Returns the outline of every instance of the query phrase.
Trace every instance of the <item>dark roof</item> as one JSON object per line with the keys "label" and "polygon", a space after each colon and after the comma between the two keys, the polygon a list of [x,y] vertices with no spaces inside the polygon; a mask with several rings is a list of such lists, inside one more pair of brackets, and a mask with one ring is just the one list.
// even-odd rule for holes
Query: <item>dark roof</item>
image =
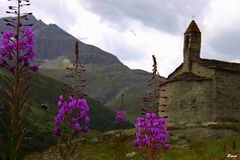
{"label": "dark roof", "polygon": [[190,24],[185,33],[188,32],[192,32],[190,31],[196,32],[200,32],[200,31],[195,21],[193,19]]}
{"label": "dark roof", "polygon": [[[231,72],[236,72],[240,73],[240,63],[234,63],[221,61],[217,60],[203,59],[199,59],[195,61],[193,61],[200,65],[213,69],[223,70]],[[171,81],[182,80],[186,79],[187,80],[205,80],[207,79],[205,77],[201,77],[204,78],[206,79],[201,79],[200,76],[196,75],[199,78],[195,79],[193,75],[195,75],[196,74],[189,74],[190,72],[183,72],[183,73],[172,78],[171,77],[176,71],[182,67],[183,63],[178,67],[176,68],[174,72],[171,73],[168,77],[166,82]],[[191,77],[186,77],[189,76]],[[189,73],[187,74],[185,73]]]}
{"label": "dark roof", "polygon": [[167,83],[177,81],[198,81],[211,80],[210,78],[206,78],[206,77],[199,76],[191,72],[184,72],[180,74],[171,78],[167,79],[168,80],[163,83]]}
{"label": "dark roof", "polygon": [[199,65],[205,66],[209,68],[224,70],[232,72],[240,72],[240,65],[239,63],[235,63],[220,61],[216,60],[204,59],[200,59],[196,61]]}

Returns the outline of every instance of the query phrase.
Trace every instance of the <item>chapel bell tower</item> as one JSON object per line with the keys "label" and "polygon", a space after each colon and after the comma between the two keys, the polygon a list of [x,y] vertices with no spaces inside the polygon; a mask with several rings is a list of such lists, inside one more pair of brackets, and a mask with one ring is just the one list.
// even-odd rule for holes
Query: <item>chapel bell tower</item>
{"label": "chapel bell tower", "polygon": [[195,21],[193,20],[192,20],[189,26],[184,34],[184,65],[188,72],[191,72],[192,64],[192,62],[197,60],[200,59],[201,40],[201,33]]}

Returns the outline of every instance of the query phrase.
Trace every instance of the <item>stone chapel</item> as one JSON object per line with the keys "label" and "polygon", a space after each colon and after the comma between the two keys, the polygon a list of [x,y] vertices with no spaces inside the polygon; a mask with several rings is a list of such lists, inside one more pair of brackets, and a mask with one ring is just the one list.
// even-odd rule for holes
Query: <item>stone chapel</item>
{"label": "stone chapel", "polygon": [[193,19],[192,21],[184,34],[184,49],[183,53],[184,59],[183,63],[170,74],[165,82],[166,86],[161,87],[167,90],[161,94],[169,97],[166,99],[160,99],[160,104],[167,104],[164,114],[169,116],[167,120],[167,124],[196,124],[208,122],[240,122],[240,63],[233,63],[215,60],[205,59],[200,58],[201,40],[201,33],[195,21]]}

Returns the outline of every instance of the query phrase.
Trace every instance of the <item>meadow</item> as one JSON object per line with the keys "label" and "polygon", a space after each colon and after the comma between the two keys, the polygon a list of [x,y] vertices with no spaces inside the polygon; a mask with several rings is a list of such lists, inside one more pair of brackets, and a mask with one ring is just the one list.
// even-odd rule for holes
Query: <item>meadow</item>
{"label": "meadow", "polygon": [[[160,153],[163,155],[163,160],[218,160],[220,159],[225,160],[229,159],[236,160],[238,159],[233,156],[237,155],[240,156],[240,136],[232,136],[219,139],[207,139],[209,140],[194,139],[190,140],[183,136],[181,136],[179,141],[187,139],[189,145],[179,145],[175,140],[170,140],[169,142],[171,149],[168,151],[164,151]],[[84,157],[85,160],[115,160],[115,147],[114,136],[113,131],[104,133],[99,132],[95,131],[90,131],[89,133],[83,136],[79,137],[80,141],[79,147],[77,148],[77,152],[81,153]],[[132,131],[126,130],[128,131],[126,147],[124,154],[126,160],[137,160],[143,158],[137,154],[142,152],[141,148],[135,148],[133,145],[133,140],[135,137],[134,133],[136,130],[129,129]],[[45,159],[52,160],[56,159],[54,156],[56,152],[56,145],[48,149],[40,154],[34,154],[29,156],[24,159],[27,160],[38,160]],[[228,125],[228,129],[232,129],[236,131],[236,127],[229,127]],[[217,129],[223,128],[227,129],[222,126],[218,126]],[[171,128],[169,131],[171,136]]]}

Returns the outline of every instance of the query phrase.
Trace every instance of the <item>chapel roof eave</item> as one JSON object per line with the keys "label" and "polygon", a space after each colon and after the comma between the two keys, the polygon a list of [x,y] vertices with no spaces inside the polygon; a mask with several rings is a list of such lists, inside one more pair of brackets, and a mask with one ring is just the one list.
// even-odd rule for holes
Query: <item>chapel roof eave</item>
{"label": "chapel roof eave", "polygon": [[216,60],[208,59],[201,59],[194,61],[197,62],[199,65],[207,67],[212,69],[223,70],[231,72],[236,72],[240,73],[240,64],[238,63],[228,62]]}
{"label": "chapel roof eave", "polygon": [[[220,70],[224,70],[226,71],[240,73],[240,65],[239,63],[235,63],[222,61],[211,59],[203,59],[201,58],[192,62],[195,62],[202,66],[212,69]],[[172,75],[180,69],[183,65],[183,63],[178,67],[170,74],[169,75],[167,79],[170,79]]]}
{"label": "chapel roof eave", "polygon": [[208,80],[212,80],[212,78],[208,78],[201,76],[195,74],[191,72],[184,72],[180,74],[170,78],[165,81],[164,84],[177,81],[199,81],[197,82]]}

